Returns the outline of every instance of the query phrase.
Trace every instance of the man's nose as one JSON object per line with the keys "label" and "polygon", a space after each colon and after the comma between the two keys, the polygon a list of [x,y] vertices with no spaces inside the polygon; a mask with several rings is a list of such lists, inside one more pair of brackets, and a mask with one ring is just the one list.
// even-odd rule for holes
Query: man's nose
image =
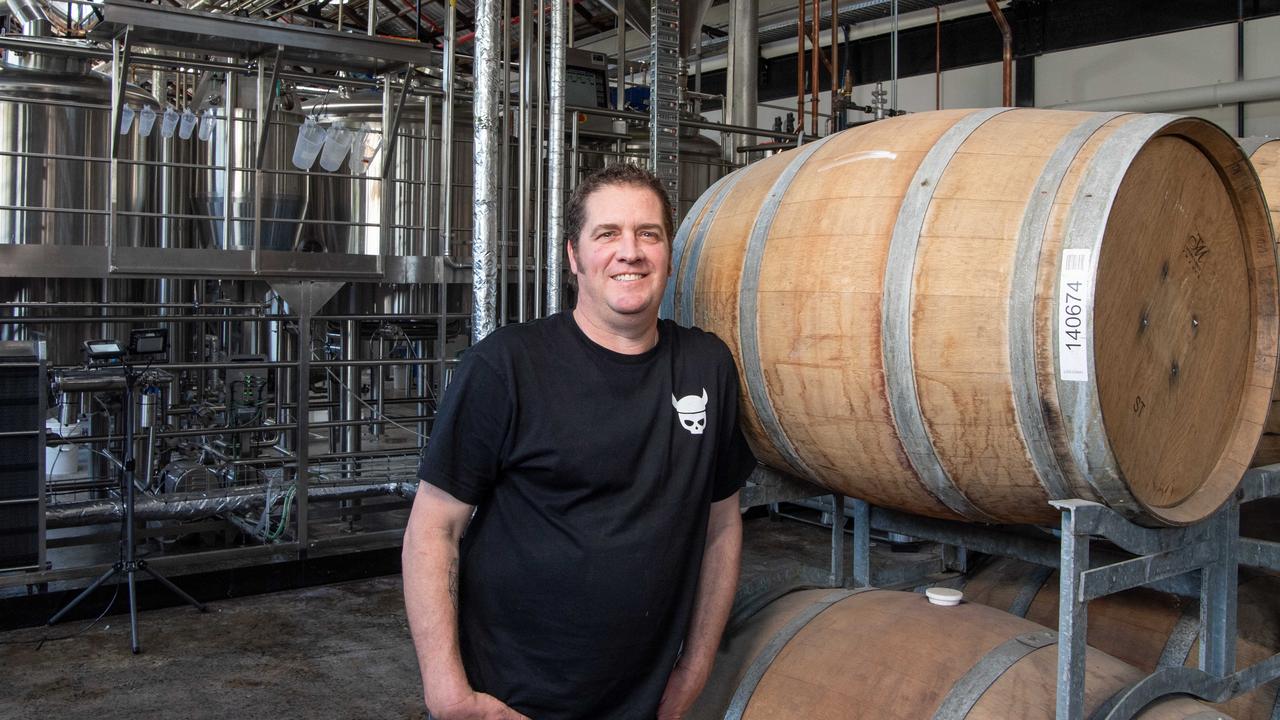
{"label": "man's nose", "polygon": [[617,255],[620,260],[631,262],[641,259],[642,255],[641,246],[634,232],[628,231],[623,231],[621,235],[620,241],[617,252]]}

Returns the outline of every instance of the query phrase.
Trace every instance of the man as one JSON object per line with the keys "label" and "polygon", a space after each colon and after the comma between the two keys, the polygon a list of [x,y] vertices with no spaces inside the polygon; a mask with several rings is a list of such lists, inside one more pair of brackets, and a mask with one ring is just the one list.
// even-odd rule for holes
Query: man
{"label": "man", "polygon": [[403,557],[406,607],[423,677],[426,705],[435,719],[510,718],[609,720],[680,718],[706,683],[736,586],[741,542],[738,490],[755,463],[737,425],[737,372],[727,347],[711,334],[656,319],[671,269],[672,210],[656,177],[631,165],[616,165],[593,174],[576,189],[567,212],[568,258],[579,289],[573,312],[500,329],[467,351],[444,398],[419,474],[422,479],[405,535]]}

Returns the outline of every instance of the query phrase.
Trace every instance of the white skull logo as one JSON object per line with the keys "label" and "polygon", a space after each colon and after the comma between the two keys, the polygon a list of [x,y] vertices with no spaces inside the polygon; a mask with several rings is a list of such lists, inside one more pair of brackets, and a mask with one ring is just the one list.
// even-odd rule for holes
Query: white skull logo
{"label": "white skull logo", "polygon": [[682,426],[693,435],[701,435],[705,429],[706,421],[706,408],[708,400],[707,392],[704,387],[701,397],[693,395],[688,395],[678,399],[672,393],[672,404],[678,414]]}

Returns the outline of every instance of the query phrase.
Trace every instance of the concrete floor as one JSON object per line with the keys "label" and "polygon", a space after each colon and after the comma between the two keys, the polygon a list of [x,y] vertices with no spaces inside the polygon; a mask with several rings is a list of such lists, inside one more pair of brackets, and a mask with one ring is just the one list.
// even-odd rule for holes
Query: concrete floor
{"label": "concrete floor", "polygon": [[[185,606],[140,613],[141,655],[130,654],[128,614],[111,615],[76,637],[35,644],[42,636],[64,637],[86,627],[86,621],[0,632],[0,718],[89,718],[93,720],[266,718],[277,720],[296,718],[425,718],[420,681],[403,609],[401,578],[397,575],[210,603],[207,615]],[[829,530],[789,520],[752,519],[747,522],[743,582],[799,567],[827,570]],[[911,553],[878,558],[876,562],[915,563],[923,574],[937,568],[936,555]],[[128,608],[122,595],[114,607]]]}

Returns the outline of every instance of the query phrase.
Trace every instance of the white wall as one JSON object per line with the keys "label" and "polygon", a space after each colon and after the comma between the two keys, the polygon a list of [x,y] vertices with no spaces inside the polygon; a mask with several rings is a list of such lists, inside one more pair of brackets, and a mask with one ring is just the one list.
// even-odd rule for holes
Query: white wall
{"label": "white wall", "polygon": [[[1046,54],[1036,59],[1036,105],[1045,106],[1234,81],[1236,64],[1236,26],[1224,25]],[[995,63],[947,71],[942,74],[942,108],[953,108],[998,106],[1001,102],[1001,64]],[[1280,16],[1247,21],[1245,36],[1245,80],[1280,76]],[[899,107],[909,111],[932,110],[935,106],[935,82],[933,74],[899,80]],[[1280,135],[1280,99],[1245,104],[1245,135]],[[1234,136],[1237,129],[1236,105],[1177,109],[1170,112],[1199,116],[1216,123]],[[774,117],[787,111],[763,107],[758,112],[758,127],[770,128]],[[855,86],[855,103],[870,104],[872,85]],[[770,104],[795,108],[795,98],[772,100]],[[824,93],[819,110],[827,113],[830,102]],[[708,119],[719,120],[719,111],[704,114]],[[851,117],[854,121],[868,118],[855,112]]]}

